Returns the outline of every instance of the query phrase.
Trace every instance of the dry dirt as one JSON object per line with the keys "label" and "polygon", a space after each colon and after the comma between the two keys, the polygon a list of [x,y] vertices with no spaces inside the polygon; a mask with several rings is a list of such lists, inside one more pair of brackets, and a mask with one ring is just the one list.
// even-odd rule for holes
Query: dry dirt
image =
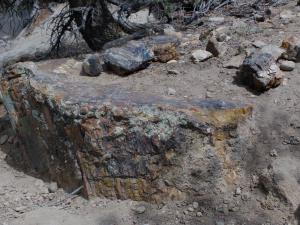
{"label": "dry dirt", "polygon": [[[295,7],[297,1],[290,1],[288,5],[272,9],[273,13],[270,21],[258,23],[251,18],[238,20],[232,17],[225,17],[225,22],[219,25],[209,24],[184,31],[184,37],[180,49],[182,56],[177,62],[168,64],[152,63],[150,67],[127,77],[121,77],[110,74],[104,74],[97,78],[96,84],[100,86],[113,83],[120,84],[127,89],[153,94],[167,96],[169,87],[176,90],[175,96],[168,96],[172,98],[207,98],[220,99],[252,105],[255,110],[247,128],[251,131],[251,142],[255,144],[249,149],[245,161],[248,173],[243,179],[242,194],[252,191],[250,186],[253,176],[264,169],[271,167],[281,175],[282,184],[287,191],[288,197],[292,203],[299,204],[300,192],[300,63],[296,64],[296,68],[291,72],[284,72],[284,81],[282,85],[265,93],[256,93],[237,82],[236,77],[237,69],[226,69],[222,66],[236,53],[240,44],[246,42],[250,43],[259,40],[279,46],[284,37],[292,36],[300,37],[300,7]],[[293,220],[294,215],[299,219],[300,215],[298,205],[293,205],[292,210],[281,199],[272,199],[260,190],[254,190],[251,201],[243,201],[240,196],[235,197],[238,206],[235,212],[205,207],[205,202],[199,203],[201,207],[188,211],[192,202],[167,203],[163,205],[153,205],[129,201],[114,201],[103,199],[86,200],[76,195],[70,195],[59,188],[55,193],[49,193],[48,184],[32,175],[24,174],[8,164],[6,153],[17,149],[18,144],[17,140],[12,140],[1,146],[0,159],[0,225],[88,225],[139,224],[143,225],[172,224],[286,224]],[[230,49],[224,57],[210,59],[204,63],[193,64],[190,59],[190,52],[195,49],[205,49],[206,40],[199,41],[199,36],[209,27],[229,26],[232,32],[231,39],[228,43]],[[279,18],[279,13],[287,8],[297,16],[287,22]],[[10,129],[6,128],[2,133],[12,137]],[[135,209],[145,207],[145,212],[138,214]],[[168,70],[177,70],[179,74],[169,75]],[[53,65],[57,65],[65,60],[54,60]],[[5,125],[5,116],[3,111],[1,120]],[[224,196],[231,196],[235,193],[225,193]],[[275,150],[277,155],[269,154]],[[48,70],[52,68],[51,64],[47,66]]]}

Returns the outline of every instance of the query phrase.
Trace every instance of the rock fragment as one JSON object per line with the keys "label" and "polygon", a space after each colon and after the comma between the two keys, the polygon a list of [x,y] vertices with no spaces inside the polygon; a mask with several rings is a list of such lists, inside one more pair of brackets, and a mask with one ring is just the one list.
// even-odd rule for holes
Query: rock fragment
{"label": "rock fragment", "polygon": [[284,61],[280,61],[280,69],[283,71],[291,71],[295,69],[295,63],[292,61],[282,60]]}
{"label": "rock fragment", "polygon": [[150,61],[154,59],[154,55],[152,51],[148,48],[143,43],[135,41],[129,41],[126,45],[119,47],[106,50],[104,54],[104,61],[108,68],[109,68],[113,71],[119,75],[127,75],[134,72],[147,67],[149,65]]}
{"label": "rock fragment", "polygon": [[194,63],[196,63],[204,61],[214,56],[213,55],[211,52],[210,52],[203,50],[196,50],[192,52],[192,56],[191,57]]}
{"label": "rock fragment", "polygon": [[280,19],[286,20],[293,19],[295,16],[292,11],[288,10],[285,10],[281,12],[280,15]]}
{"label": "rock fragment", "polygon": [[103,72],[103,68],[101,63],[99,55],[95,54],[91,54],[86,57],[82,65],[82,74],[85,75],[95,77],[93,76],[98,76]]}
{"label": "rock fragment", "polygon": [[242,67],[241,65],[240,75],[244,83],[248,85],[258,91],[265,91],[271,89],[269,88],[274,88],[281,84],[282,80],[282,74],[279,68],[276,64],[276,62],[272,55],[265,53],[258,52],[252,54],[244,60]]}
{"label": "rock fragment", "polygon": [[54,193],[58,190],[58,186],[56,182],[51,182],[48,187],[49,193]]}

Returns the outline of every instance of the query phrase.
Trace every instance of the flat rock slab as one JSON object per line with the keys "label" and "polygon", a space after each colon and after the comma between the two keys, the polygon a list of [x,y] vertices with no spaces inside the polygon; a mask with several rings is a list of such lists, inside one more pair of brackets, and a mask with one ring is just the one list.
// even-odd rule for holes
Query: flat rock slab
{"label": "flat rock slab", "polygon": [[234,162],[229,160],[231,156],[223,153],[228,140],[241,122],[251,114],[252,108],[248,106],[216,100],[204,100],[196,99],[186,100],[174,98],[169,98],[130,91],[117,84],[102,85],[96,82],[94,78],[85,79],[81,76],[76,76],[72,73],[51,73],[45,69],[49,62],[39,63],[19,63],[8,68],[4,74],[1,83],[1,90],[6,107],[9,112],[12,124],[27,147],[24,153],[29,165],[42,175],[56,182],[67,190],[73,190],[83,184],[85,195],[89,197],[95,196],[160,202],[166,200],[176,200],[185,199],[193,195],[195,189],[198,194],[211,194],[222,185],[234,183],[234,175],[238,169]]}

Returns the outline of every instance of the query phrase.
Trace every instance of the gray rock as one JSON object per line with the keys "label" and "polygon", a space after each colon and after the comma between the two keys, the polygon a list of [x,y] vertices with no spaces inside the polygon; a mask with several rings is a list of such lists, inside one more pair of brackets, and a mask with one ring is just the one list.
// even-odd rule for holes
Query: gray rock
{"label": "gray rock", "polygon": [[126,75],[137,71],[145,68],[149,65],[150,61],[154,59],[154,55],[153,51],[146,47],[142,42],[134,41],[130,41],[125,45],[121,47],[116,48],[112,48],[105,51],[104,56],[104,62],[111,70],[120,75]]}
{"label": "gray rock", "polygon": [[9,136],[8,135],[4,135],[0,137],[0,145],[2,145],[6,143],[9,138]]}
{"label": "gray rock", "polygon": [[103,70],[102,64],[100,60],[100,58],[98,54],[91,54],[93,55],[88,55],[85,59],[82,66],[83,75],[92,76],[99,76]]}
{"label": "gray rock", "polygon": [[270,156],[273,157],[277,157],[278,155],[278,154],[276,150],[277,149],[273,149],[272,151],[271,149]]}
{"label": "gray rock", "polygon": [[276,64],[276,62],[273,56],[267,53],[259,52],[252,54],[244,60],[243,64],[240,71],[241,80],[246,84],[254,89],[258,91],[265,91],[278,86],[282,83],[282,74],[279,68]]}
{"label": "gray rock", "polygon": [[208,42],[206,47],[206,51],[210,52],[214,55],[213,56],[217,57],[221,57],[226,53],[227,49],[227,47],[225,43],[224,42],[220,42],[214,37],[212,37]]}
{"label": "gray rock", "polygon": [[262,48],[267,45],[265,42],[258,40],[254,42],[253,41],[252,45],[257,48]]}
{"label": "gray rock", "polygon": [[272,56],[275,60],[276,61],[281,58],[286,51],[285,50],[285,49],[279,47],[274,45],[267,45],[265,46],[261,49],[261,53],[266,53],[272,55]]}
{"label": "gray rock", "polygon": [[280,69],[284,71],[290,71],[294,70],[296,65],[295,64],[293,61],[288,61],[284,60],[280,62]]}
{"label": "gray rock", "polygon": [[49,193],[54,193],[58,190],[58,186],[56,182],[52,182],[49,184],[48,191],[49,189]]}
{"label": "gray rock", "polygon": [[193,202],[193,204],[192,204],[194,209],[197,209],[199,207],[199,203],[197,202]]}
{"label": "gray rock", "polygon": [[168,95],[175,95],[176,94],[176,90],[172,88],[168,88],[168,93],[167,91]]}
{"label": "gray rock", "polygon": [[133,211],[138,214],[142,214],[146,211],[146,207],[141,205],[140,206],[136,206],[132,208],[132,212]]}
{"label": "gray rock", "polygon": [[202,212],[197,212],[196,216],[197,214],[197,217],[202,217],[203,216]]}
{"label": "gray rock", "polygon": [[192,57],[191,57],[193,61],[194,63],[195,61],[195,63],[204,61],[212,57],[213,55],[213,54],[207,51],[203,50],[196,50],[192,52]]}

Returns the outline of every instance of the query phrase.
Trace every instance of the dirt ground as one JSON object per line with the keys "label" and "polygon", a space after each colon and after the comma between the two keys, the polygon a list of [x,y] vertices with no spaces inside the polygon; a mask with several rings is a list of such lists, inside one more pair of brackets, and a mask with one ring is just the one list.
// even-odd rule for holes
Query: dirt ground
{"label": "dirt ground", "polygon": [[[280,174],[281,183],[288,191],[287,197],[292,203],[299,204],[300,194],[300,63],[296,64],[296,68],[290,72],[284,72],[284,79],[283,84],[276,88],[263,93],[257,93],[249,89],[237,81],[237,69],[226,69],[222,66],[233,56],[238,53],[239,46],[244,45],[251,46],[252,42],[259,40],[279,46],[284,38],[291,36],[300,37],[300,7],[295,7],[297,1],[289,1],[288,5],[272,8],[271,20],[259,23],[250,18],[237,19],[233,17],[225,16],[225,21],[219,24],[207,22],[204,26],[194,27],[183,32],[183,40],[179,50],[182,56],[177,62],[164,64],[158,63],[151,64],[148,68],[127,77],[121,77],[110,74],[102,74],[97,80],[97,85],[120,84],[126,89],[164,96],[168,96],[168,89],[172,88],[177,92],[169,98],[189,99],[200,98],[220,99],[235,102],[240,102],[254,107],[253,115],[246,128],[251,132],[251,142],[253,146],[248,149],[245,159],[245,165],[248,173],[242,178],[243,184],[241,188],[243,193],[251,192],[251,201],[236,200],[239,209],[231,211],[222,210],[205,207],[205,202],[198,204],[201,206],[190,209],[193,202],[180,202],[166,203],[162,205],[153,205],[138,202],[101,199],[86,200],[79,196],[68,194],[61,189],[55,190],[53,194],[48,191],[49,184],[31,175],[26,174],[9,165],[6,154],[18,148],[18,142],[12,140],[1,146],[0,157],[0,225],[98,225],[137,224],[141,225],[172,224],[278,224],[300,224],[300,215],[298,206],[294,204],[291,210],[287,205],[286,201],[266,195],[260,190],[251,190],[250,180],[260,171],[271,167]],[[199,40],[199,35],[204,34],[207,28],[216,28],[221,26],[229,27],[231,39],[227,42],[229,48],[228,52],[224,57],[212,58],[204,62],[195,64],[190,60],[191,51],[198,49],[205,49],[207,39]],[[296,16],[291,19],[283,20],[278,17],[281,11],[289,9]],[[5,127],[1,135],[13,136],[10,128]],[[2,123],[7,123],[5,113],[2,106]],[[177,70],[176,74],[170,74],[168,70]],[[223,16],[216,13],[207,17]],[[231,196],[235,193],[224,193],[224,196]],[[294,217],[299,220],[294,222]]]}

